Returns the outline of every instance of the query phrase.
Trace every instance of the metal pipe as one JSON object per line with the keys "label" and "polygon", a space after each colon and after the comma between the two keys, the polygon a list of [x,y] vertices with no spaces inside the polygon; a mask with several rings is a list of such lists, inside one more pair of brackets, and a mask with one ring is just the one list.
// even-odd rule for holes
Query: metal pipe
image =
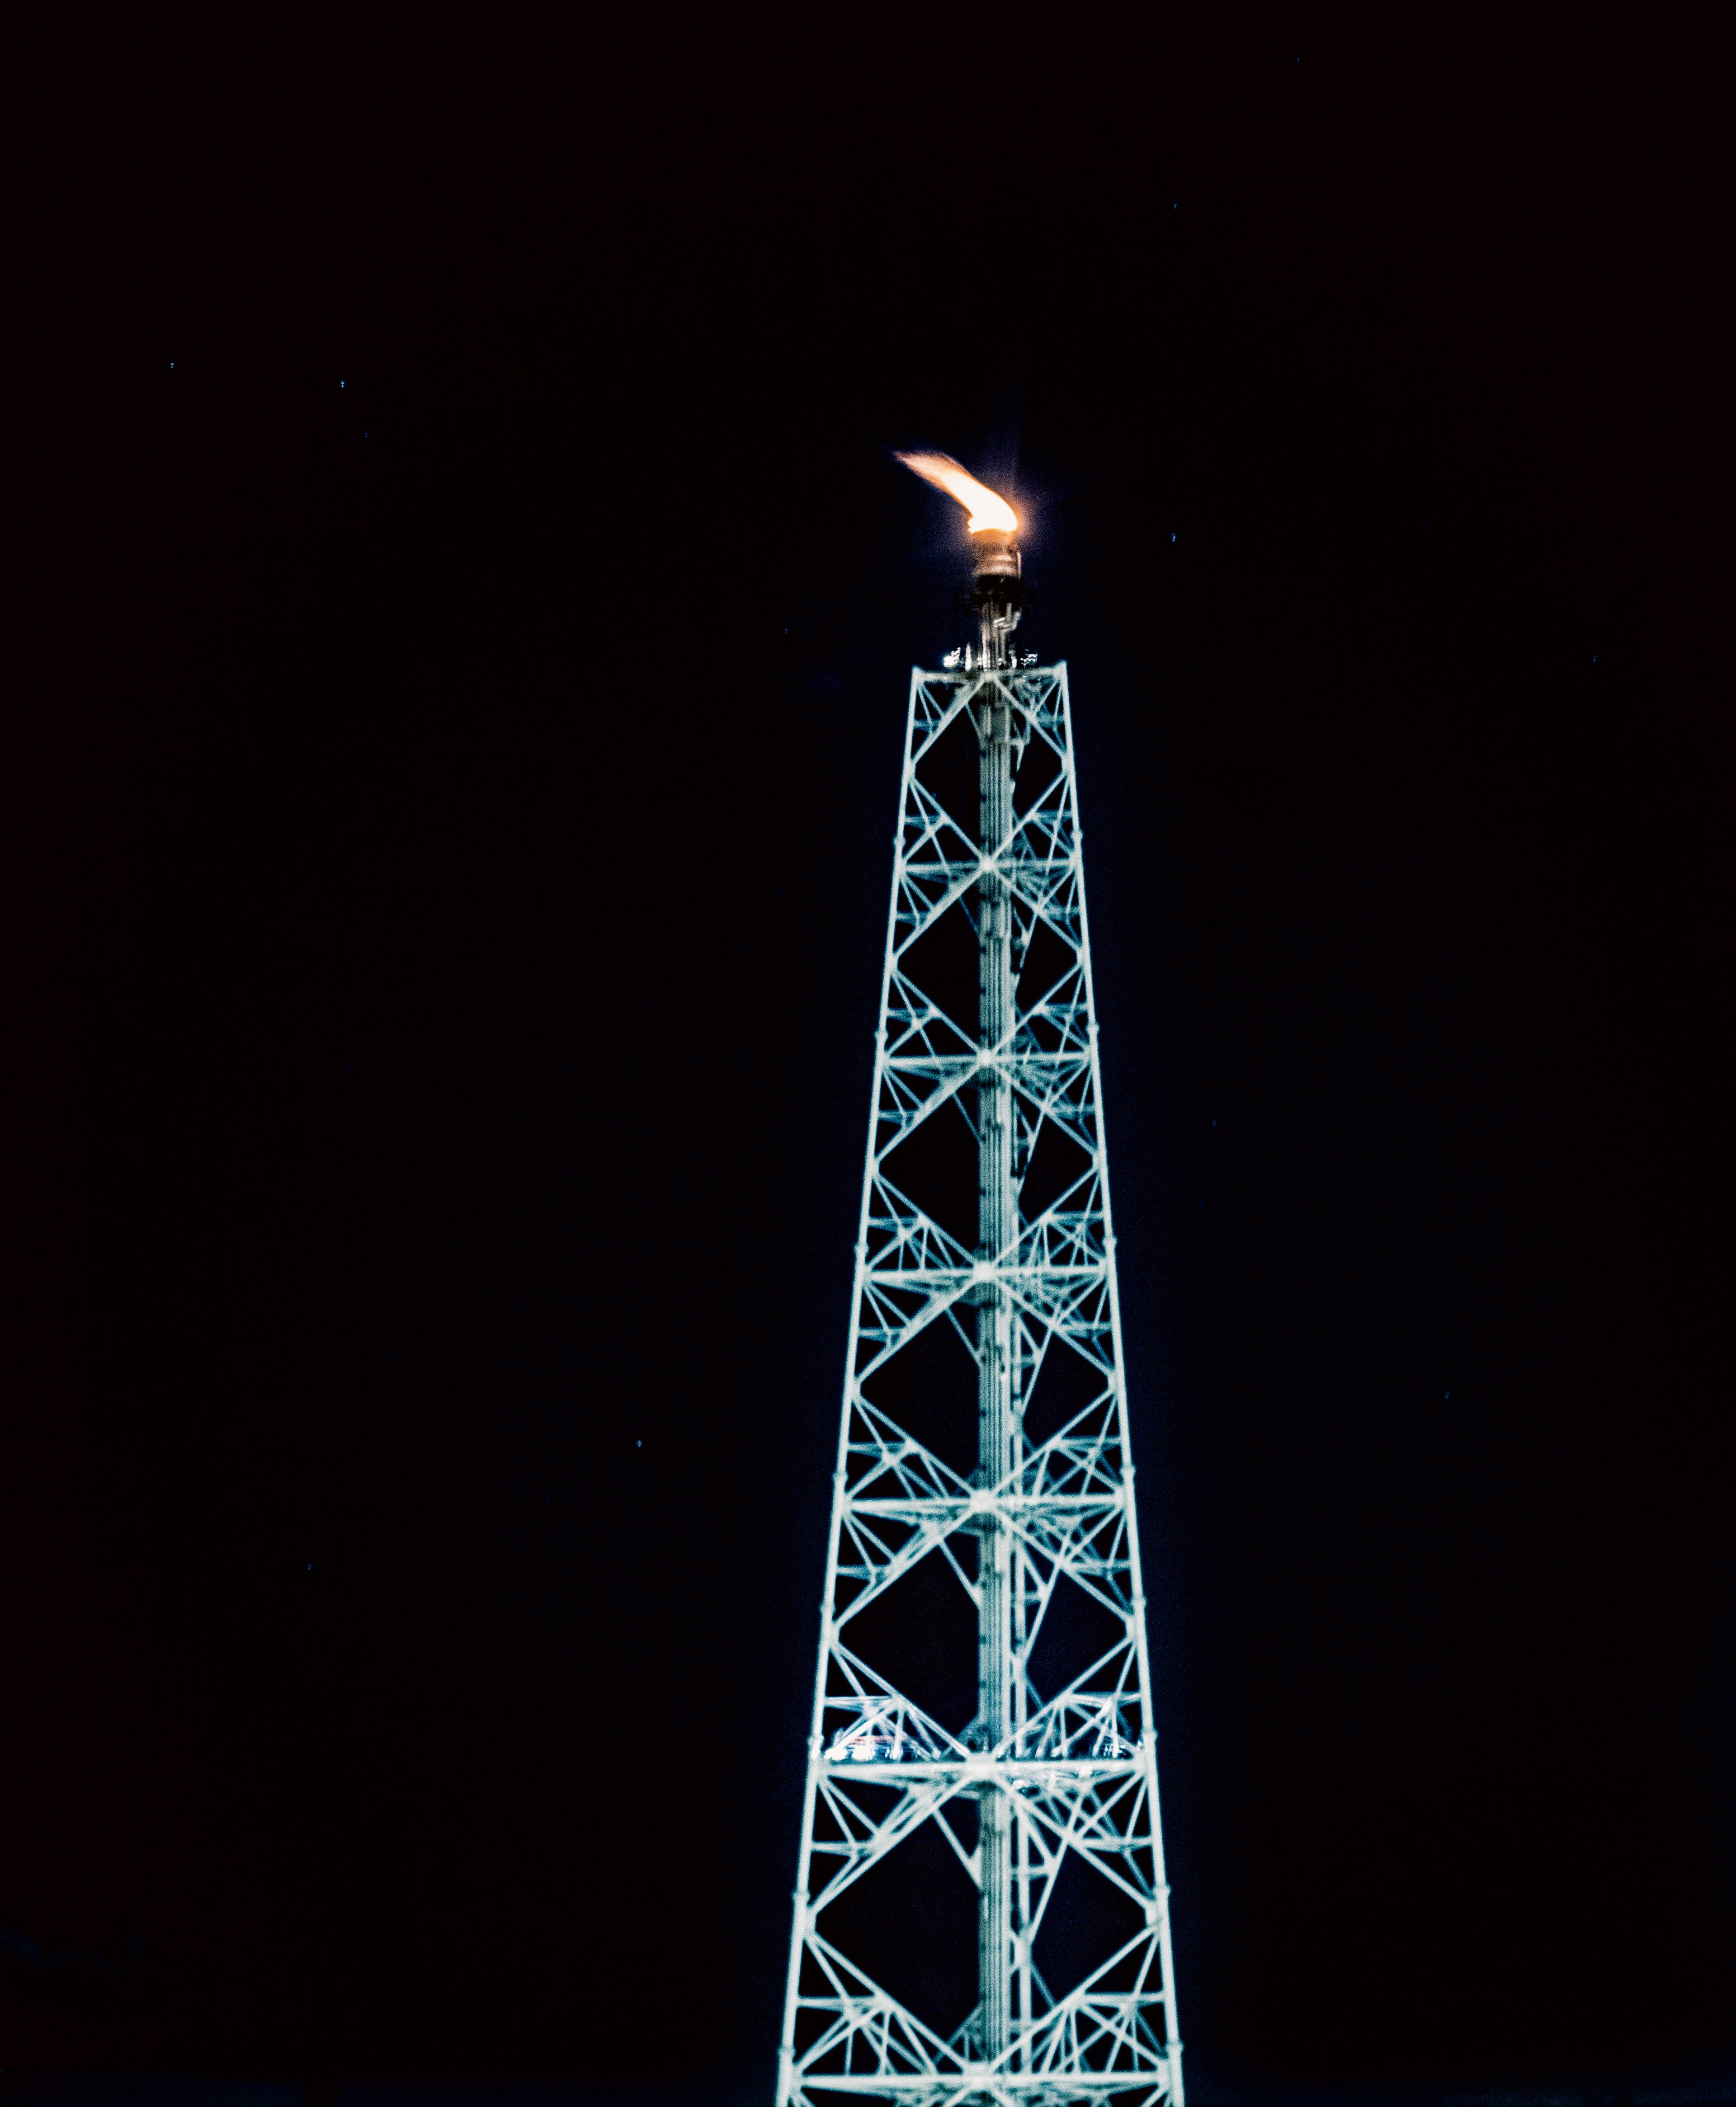
{"label": "metal pipe", "polygon": [[[1005,1264],[1015,1238],[1018,1202],[1014,1181],[1011,1092],[1001,1067],[1010,1049],[1014,1004],[1011,912],[1007,883],[993,865],[1012,830],[1012,731],[1010,699],[992,679],[983,686],[975,711],[979,740],[979,847],[984,862],[978,888],[979,1026],[978,1103],[979,1150],[978,1262]],[[984,1786],[979,1799],[980,1903],[979,1950],[980,2020],[984,2057],[992,2061],[1005,2050],[1009,2036],[1013,1874],[1008,1795],[997,1784]],[[1011,1599],[1009,1535],[998,1513],[984,1513],[978,1539],[979,1634],[978,1726],[989,1749],[1003,1743],[1010,1727]],[[1005,1291],[992,1278],[978,1288],[978,1338],[979,1423],[977,1484],[985,1489],[1003,1484],[1011,1463],[1013,1311]]]}
{"label": "metal pipe", "polygon": [[983,528],[970,537],[976,569],[973,596],[978,616],[981,664],[987,668],[1000,668],[1011,664],[1010,636],[1019,622],[1022,597],[1022,558],[1015,537],[1010,531]]}

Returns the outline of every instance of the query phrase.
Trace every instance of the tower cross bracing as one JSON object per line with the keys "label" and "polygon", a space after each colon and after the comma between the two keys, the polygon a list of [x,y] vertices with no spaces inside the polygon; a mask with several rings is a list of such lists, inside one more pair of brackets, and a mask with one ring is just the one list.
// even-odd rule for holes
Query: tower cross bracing
{"label": "tower cross bracing", "polygon": [[[919,2105],[1184,2107],[1163,1853],[1066,665],[1010,664],[985,633],[985,665],[912,675],[776,2098],[780,2107],[819,2107],[860,2098]],[[974,2006],[962,2019],[926,2009],[920,1981],[888,1988],[884,1922],[875,1959],[852,1904],[925,1831],[974,1894]],[[960,1588],[977,1631],[973,1688],[917,1702],[915,1624],[883,1612],[924,1571]],[[942,1122],[963,1121],[977,1175],[974,1243],[906,1170]],[[974,1456],[948,1447],[933,1398],[950,1337],[960,1399],[976,1372]],[[938,937],[961,922],[977,959],[974,1001],[947,983]],[[960,808],[959,742],[975,735],[975,824]]]}

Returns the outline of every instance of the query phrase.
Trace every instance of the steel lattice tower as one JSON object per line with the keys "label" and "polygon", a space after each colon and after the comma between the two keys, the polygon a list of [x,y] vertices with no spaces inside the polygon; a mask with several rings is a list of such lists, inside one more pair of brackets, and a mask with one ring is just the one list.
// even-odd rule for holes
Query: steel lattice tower
{"label": "steel lattice tower", "polygon": [[[778,2107],[869,2099],[912,2103],[1183,2107],[1171,1949],[1067,672],[1014,655],[1020,558],[1010,532],[974,532],[981,645],[951,655],[940,672],[913,669],[780,2056]],[[892,1994],[850,1951],[851,1893],[931,1824],[977,1891],[975,2010],[947,2033]],[[891,1593],[943,1561],[976,1623],[975,1691],[955,1691],[953,1730],[909,1694],[922,1618],[899,1624]],[[978,1174],[974,1248],[906,1188],[915,1144],[962,1117]],[[976,956],[975,1014],[945,968],[947,931]],[[974,1467],[941,1436],[967,1426],[974,1363]],[[974,735],[974,829],[959,760]]]}

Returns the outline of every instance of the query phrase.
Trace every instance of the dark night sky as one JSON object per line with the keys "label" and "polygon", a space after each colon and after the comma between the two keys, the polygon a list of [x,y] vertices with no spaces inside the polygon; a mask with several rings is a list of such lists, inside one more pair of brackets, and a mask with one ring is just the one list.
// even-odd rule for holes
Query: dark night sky
{"label": "dark night sky", "polygon": [[269,125],[88,168],[60,208],[81,224],[77,610],[18,725],[25,1247],[3,1533],[11,1637],[0,1921],[69,1965],[0,1970],[10,2062],[611,2076],[632,2028],[677,2085],[771,2080],[908,667],[957,642],[958,514],[889,460],[894,446],[947,447],[1026,514],[1031,645],[1071,663],[1154,1649],[1182,2025],[1197,2099],[1293,2088],[1733,2083],[1730,1567],[1721,1328],[1727,673],[1716,658],[1713,171],[1690,50],[1360,51],[1253,35],[1208,57],[1051,51],[1007,111],[1005,166],[959,140],[942,88],[914,104],[888,51],[866,97],[697,107],[707,65],[510,167],[445,119],[371,148]]}

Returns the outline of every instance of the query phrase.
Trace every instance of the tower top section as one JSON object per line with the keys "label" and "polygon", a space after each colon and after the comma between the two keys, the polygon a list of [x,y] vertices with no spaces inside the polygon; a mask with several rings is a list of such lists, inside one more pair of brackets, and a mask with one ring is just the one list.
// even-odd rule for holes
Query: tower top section
{"label": "tower top section", "polygon": [[942,453],[899,453],[897,457],[906,466],[968,508],[967,528],[975,566],[969,603],[978,622],[979,652],[974,654],[968,647],[961,655],[987,667],[1006,667],[1019,663],[1011,647],[1011,634],[1019,621],[1023,597],[1022,558],[1017,539],[1019,520],[1007,501],[969,474],[955,459]]}

